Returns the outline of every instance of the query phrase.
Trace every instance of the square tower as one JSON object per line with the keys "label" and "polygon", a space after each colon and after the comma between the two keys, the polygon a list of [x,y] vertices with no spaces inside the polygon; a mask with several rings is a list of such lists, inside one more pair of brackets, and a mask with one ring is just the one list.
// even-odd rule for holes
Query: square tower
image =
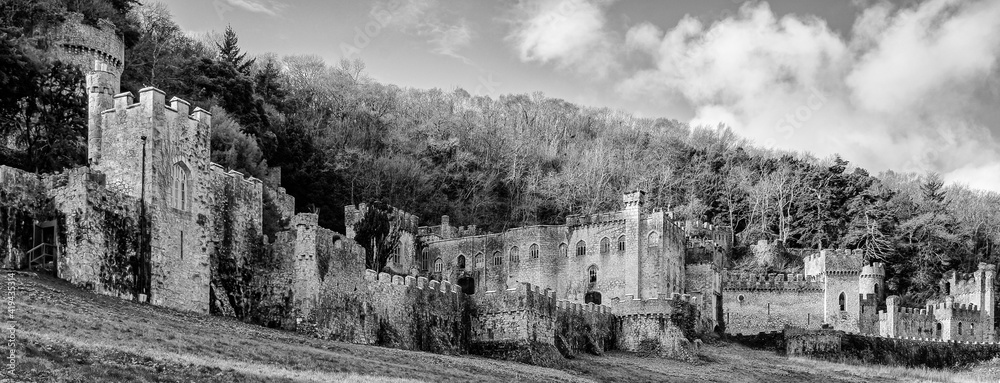
{"label": "square tower", "polygon": [[210,274],[209,267],[209,254],[212,248],[212,202],[209,145],[211,126],[211,114],[199,108],[190,113],[190,104],[175,97],[167,106],[164,93],[155,87],[140,90],[139,103],[134,103],[131,93],[115,95],[113,109],[100,112],[102,135],[100,145],[100,160],[92,167],[106,174],[108,189],[141,200],[148,225],[148,245],[149,300],[155,304],[189,311],[208,312]]}

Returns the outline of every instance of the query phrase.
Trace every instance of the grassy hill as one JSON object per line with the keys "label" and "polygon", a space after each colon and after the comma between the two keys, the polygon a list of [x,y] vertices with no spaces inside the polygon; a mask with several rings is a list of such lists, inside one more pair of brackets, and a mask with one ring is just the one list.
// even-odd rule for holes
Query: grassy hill
{"label": "grassy hill", "polygon": [[242,323],[232,319],[191,314],[125,301],[80,290],[59,279],[15,271],[14,314],[18,360],[14,376],[5,375],[4,382],[334,382],[401,382],[418,381],[451,382],[481,381],[488,382],[637,382],[645,381],[758,382],[876,382],[949,381],[964,382],[1000,380],[1000,361],[959,372],[856,366],[789,358],[725,343],[704,346],[696,363],[642,357],[625,353],[610,353],[602,357],[584,356],[567,362],[559,368],[547,368],[469,356],[449,356],[327,341]]}

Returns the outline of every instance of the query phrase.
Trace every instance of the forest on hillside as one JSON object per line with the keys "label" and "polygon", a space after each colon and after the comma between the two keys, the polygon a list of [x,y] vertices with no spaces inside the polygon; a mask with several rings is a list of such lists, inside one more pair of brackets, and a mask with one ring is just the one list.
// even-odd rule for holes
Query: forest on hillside
{"label": "forest on hillside", "polygon": [[885,172],[876,176],[840,157],[825,158],[761,148],[726,127],[689,126],[676,120],[640,118],[614,110],[576,105],[538,93],[490,97],[473,95],[462,89],[407,89],[375,81],[366,75],[363,62],[346,60],[332,64],[310,54],[281,57],[264,52],[243,52],[233,29],[206,36],[189,36],[181,30],[163,5],[127,0],[2,0],[0,7],[0,87],[0,132],[8,142],[0,158],[3,163],[44,173],[86,163],[86,111],[80,71],[46,55],[45,31],[60,22],[67,12],[82,12],[89,23],[106,17],[120,28],[127,48],[123,92],[152,85],[213,112],[212,161],[260,178],[269,166],[283,169],[283,186],[297,198],[297,210],[319,212],[322,225],[343,232],[343,205],[378,200],[420,216],[424,225],[436,224],[442,214],[450,215],[452,224],[475,224],[492,231],[520,225],[562,223],[568,214],[586,214],[618,209],[623,191],[646,190],[649,207],[671,208],[679,218],[701,220],[735,229],[737,268],[782,269],[747,257],[749,245],[761,240],[783,240],[787,247],[863,249],[868,260],[889,262],[888,288],[912,305],[938,293],[937,279],[947,270],[974,271],[979,262],[1000,262],[1000,194],[944,184],[938,175]]}

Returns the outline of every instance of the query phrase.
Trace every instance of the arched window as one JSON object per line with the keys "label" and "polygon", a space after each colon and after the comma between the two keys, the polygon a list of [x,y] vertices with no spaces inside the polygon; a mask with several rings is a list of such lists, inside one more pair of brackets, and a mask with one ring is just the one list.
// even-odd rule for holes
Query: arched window
{"label": "arched window", "polygon": [[648,241],[647,243],[648,247],[659,247],[660,245],[660,236],[658,232],[654,231],[653,231],[649,233],[648,237]]}
{"label": "arched window", "polygon": [[462,270],[466,269],[466,259],[464,255],[460,255],[457,259],[457,268]]}
{"label": "arched window", "polygon": [[530,258],[535,259],[539,258],[539,246],[536,244],[532,244],[529,248]]}
{"label": "arched window", "polygon": [[957,324],[957,333],[958,335],[962,335],[962,324],[963,323],[959,322]]}
{"label": "arched window", "polygon": [[509,256],[511,263],[518,263],[519,261],[519,251],[518,247],[515,246],[511,248],[509,252]]}
{"label": "arched window", "polygon": [[839,296],[839,307],[840,311],[846,311],[845,307],[846,301],[846,297],[844,292],[840,292],[842,293]]}
{"label": "arched window", "polygon": [[602,301],[601,292],[591,291],[585,294],[585,304],[587,304],[592,303],[596,305],[600,305]]}
{"label": "arched window", "polygon": [[171,203],[174,208],[186,211],[189,207],[190,189],[190,172],[185,164],[178,162],[173,165],[171,172],[171,178],[172,180],[170,198]]}
{"label": "arched window", "polygon": [[618,251],[620,252],[624,252],[626,248],[626,243],[624,234],[618,238]]}
{"label": "arched window", "polygon": [[946,282],[944,286],[944,295],[950,295],[950,282]]}
{"label": "arched window", "polygon": [[876,299],[879,295],[879,285],[880,284],[876,283],[874,285],[874,293],[876,297]]}
{"label": "arched window", "polygon": [[493,262],[494,266],[501,266],[502,264],[502,254],[498,251],[494,253],[493,258]]}
{"label": "arched window", "polygon": [[596,265],[593,265],[589,267],[588,271],[589,279],[589,283],[593,284],[597,282],[598,274],[598,269]]}
{"label": "arched window", "polygon": [[600,251],[601,255],[605,255],[609,253],[610,251],[610,242],[609,238],[605,237],[601,240],[600,245]]}
{"label": "arched window", "polygon": [[742,305],[745,301],[745,296],[741,294],[741,295],[738,296],[738,302]]}
{"label": "arched window", "polygon": [[485,268],[484,257],[482,253],[478,253],[475,257],[474,260],[474,264],[475,270],[480,270]]}
{"label": "arched window", "polygon": [[421,270],[428,270],[428,265],[429,251],[428,249],[424,249],[421,251],[421,255],[418,263]]}
{"label": "arched window", "polygon": [[567,243],[561,243],[559,246],[559,250],[561,255],[564,257],[568,257],[568,246],[565,244]]}
{"label": "arched window", "polygon": [[940,322],[938,323],[936,323],[936,334],[934,334],[938,337],[942,336],[941,335],[942,326]]}
{"label": "arched window", "polygon": [[577,243],[576,248],[576,252],[577,256],[585,256],[586,254],[586,242],[582,240]]}
{"label": "arched window", "polygon": [[969,335],[974,337],[975,335],[975,323],[970,323],[969,326]]}
{"label": "arched window", "polygon": [[437,258],[434,262],[433,267],[434,272],[439,274],[443,272],[443,267],[441,258]]}

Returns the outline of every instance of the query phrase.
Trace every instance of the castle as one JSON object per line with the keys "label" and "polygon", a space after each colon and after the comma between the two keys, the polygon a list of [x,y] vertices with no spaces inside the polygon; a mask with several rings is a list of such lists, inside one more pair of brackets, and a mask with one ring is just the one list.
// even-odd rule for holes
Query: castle
{"label": "castle", "polygon": [[800,274],[759,274],[726,272],[724,289],[725,322],[729,331],[735,333],[752,333],[779,330],[786,326],[810,329],[827,327],[852,333],[895,338],[913,338],[949,341],[996,342],[994,318],[996,265],[981,263],[976,272],[965,276],[950,270],[941,282],[942,297],[928,302],[924,308],[901,307],[899,296],[885,296],[885,266],[881,263],[864,264],[861,250],[820,250],[804,256],[804,272]]}
{"label": "castle", "polygon": [[[919,310],[899,307],[898,297],[884,298],[884,268],[881,264],[863,265],[859,252],[822,251],[804,258],[804,275],[748,275],[726,272],[724,266],[734,241],[731,228],[674,220],[672,213],[649,208],[641,191],[624,194],[620,211],[567,217],[565,225],[538,225],[508,229],[500,233],[481,233],[475,226],[455,227],[445,215],[438,226],[419,226],[420,218],[393,208],[393,224],[400,234],[384,270],[367,270],[365,249],[356,242],[355,227],[371,206],[345,206],[345,235],[319,226],[317,214],[294,213],[295,200],[280,187],[280,171],[274,169],[263,181],[210,162],[211,114],[153,88],[141,89],[137,101],[131,93],[119,93],[124,49],[112,25],[103,22],[94,28],[72,17],[55,32],[56,54],[87,66],[88,120],[88,166],[40,176],[5,167],[0,168],[0,186],[37,183],[57,213],[34,229],[48,234],[35,235],[29,251],[6,253],[7,267],[45,266],[50,261],[57,277],[98,292],[181,310],[231,316],[336,340],[439,352],[471,352],[486,355],[510,355],[510,347],[556,349],[563,355],[612,349],[684,356],[688,340],[711,333],[763,331],[788,325],[806,328],[825,326],[871,334],[993,340],[993,265],[983,265],[973,277],[950,274],[948,298]],[[263,232],[265,203],[274,205],[281,230],[266,236]]]}

